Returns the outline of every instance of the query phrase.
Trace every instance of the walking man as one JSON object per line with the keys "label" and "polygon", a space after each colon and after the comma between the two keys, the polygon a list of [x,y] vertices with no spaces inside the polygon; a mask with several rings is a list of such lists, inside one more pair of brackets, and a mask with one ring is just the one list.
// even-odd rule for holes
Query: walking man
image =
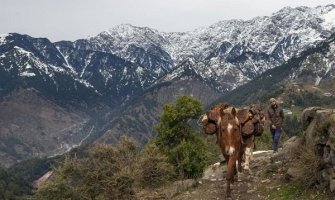
{"label": "walking man", "polygon": [[270,122],[270,131],[272,135],[272,139],[273,143],[272,144],[273,152],[275,155],[278,151],[278,148],[280,139],[282,132],[282,127],[284,119],[284,113],[282,109],[278,107],[277,101],[275,98],[271,98],[270,101],[270,106],[268,110],[268,115]]}

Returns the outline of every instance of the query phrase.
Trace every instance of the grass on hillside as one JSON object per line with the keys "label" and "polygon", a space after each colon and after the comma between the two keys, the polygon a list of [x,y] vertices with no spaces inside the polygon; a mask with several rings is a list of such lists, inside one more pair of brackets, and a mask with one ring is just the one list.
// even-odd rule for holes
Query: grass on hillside
{"label": "grass on hillside", "polygon": [[292,183],[284,185],[278,189],[279,188],[274,188],[269,194],[269,199],[276,200],[289,200],[287,199],[294,200],[311,200],[309,199],[317,200],[328,200],[329,196],[316,190],[317,189],[306,188],[306,186],[304,183],[294,182],[296,183]]}

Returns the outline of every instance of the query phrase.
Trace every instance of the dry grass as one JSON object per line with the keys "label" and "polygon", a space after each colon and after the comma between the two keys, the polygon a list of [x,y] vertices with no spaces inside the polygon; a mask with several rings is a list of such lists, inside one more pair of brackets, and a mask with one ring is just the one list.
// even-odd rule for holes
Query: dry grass
{"label": "dry grass", "polygon": [[173,166],[167,162],[167,157],[162,154],[159,150],[158,147],[153,144],[149,144],[143,151],[138,164],[139,177],[138,181],[142,188],[143,187],[155,187],[160,186],[165,184],[172,179],[175,175],[175,170],[174,166]]}
{"label": "dry grass", "polygon": [[311,186],[315,184],[317,179],[317,170],[320,165],[320,160],[313,150],[304,145],[300,147],[298,152],[297,153],[296,159],[294,159],[292,163],[292,167],[299,169],[302,173],[297,174],[296,180],[302,183],[303,183],[307,186]]}

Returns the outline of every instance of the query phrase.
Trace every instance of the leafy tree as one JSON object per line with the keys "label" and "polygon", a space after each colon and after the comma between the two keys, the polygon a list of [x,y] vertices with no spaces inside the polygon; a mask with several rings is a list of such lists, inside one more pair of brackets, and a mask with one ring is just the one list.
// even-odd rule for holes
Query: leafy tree
{"label": "leafy tree", "polygon": [[200,102],[192,97],[188,96],[182,96],[177,99],[175,105],[171,104],[166,104],[163,109],[163,112],[160,123],[156,127],[158,134],[153,141],[167,157],[169,162],[174,165],[180,178],[192,178],[200,176],[202,173],[206,164],[206,150],[205,142],[200,137],[196,135],[192,127],[188,122],[192,119],[197,119],[200,115],[202,111]]}

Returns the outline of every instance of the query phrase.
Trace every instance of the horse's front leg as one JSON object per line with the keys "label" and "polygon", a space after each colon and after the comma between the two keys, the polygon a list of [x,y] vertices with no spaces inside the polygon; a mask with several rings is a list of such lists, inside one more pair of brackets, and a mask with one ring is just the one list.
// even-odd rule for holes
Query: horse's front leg
{"label": "horse's front leg", "polygon": [[226,190],[225,199],[227,199],[227,200],[232,198],[231,195],[231,191],[230,184],[231,184],[230,180],[227,180]]}
{"label": "horse's front leg", "polygon": [[227,173],[226,178],[227,182],[226,187],[226,192],[225,197],[226,199],[230,199],[231,197],[231,187],[230,187],[233,180],[234,172],[236,164],[236,157],[234,156],[230,156],[227,164]]}

